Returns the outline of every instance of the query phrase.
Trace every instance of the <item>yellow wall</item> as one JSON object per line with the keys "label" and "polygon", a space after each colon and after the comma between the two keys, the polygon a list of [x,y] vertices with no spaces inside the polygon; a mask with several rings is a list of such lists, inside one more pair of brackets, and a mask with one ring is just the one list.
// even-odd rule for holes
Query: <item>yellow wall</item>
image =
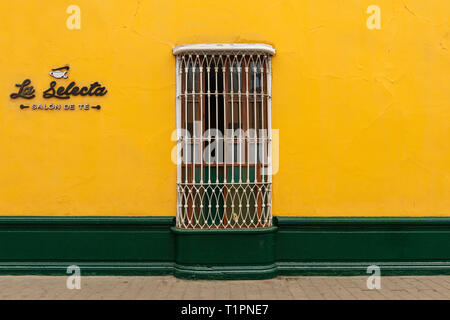
{"label": "yellow wall", "polygon": [[[273,59],[273,128],[280,129],[280,170],[274,178],[274,215],[329,216],[427,216],[450,215],[450,125],[450,63],[449,22],[450,2],[439,0],[369,0],[213,1],[49,0],[25,0],[18,3],[2,0],[0,4],[0,215],[174,215],[176,202],[176,167],[170,160],[170,152],[175,143],[169,139],[175,126],[175,60],[171,53],[172,46],[190,43],[269,43],[277,49],[277,55]],[[87,84],[98,80],[110,90],[105,97],[71,98],[71,103],[102,104],[102,111],[44,112],[18,109],[19,104],[29,101],[10,99],[9,94],[15,91],[14,84],[30,77],[36,89],[35,103],[67,102],[42,99],[42,93],[52,79],[47,73],[52,69],[67,64],[71,67],[69,79],[57,82]],[[81,7],[81,30],[68,30],[66,9],[71,3]],[[373,4],[381,7],[381,30],[369,30],[366,25],[368,6]]]}

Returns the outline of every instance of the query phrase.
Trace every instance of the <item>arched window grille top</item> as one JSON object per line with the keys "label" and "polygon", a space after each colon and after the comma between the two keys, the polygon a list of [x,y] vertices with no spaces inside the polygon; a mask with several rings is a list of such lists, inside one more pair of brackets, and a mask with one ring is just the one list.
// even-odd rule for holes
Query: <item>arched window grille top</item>
{"label": "arched window grille top", "polygon": [[271,56],[276,52],[271,46],[263,44],[199,44],[178,46],[173,49],[177,63],[176,69],[177,83],[177,146],[178,150],[177,181],[177,227],[195,229],[258,228],[272,227],[272,162],[271,109]]}

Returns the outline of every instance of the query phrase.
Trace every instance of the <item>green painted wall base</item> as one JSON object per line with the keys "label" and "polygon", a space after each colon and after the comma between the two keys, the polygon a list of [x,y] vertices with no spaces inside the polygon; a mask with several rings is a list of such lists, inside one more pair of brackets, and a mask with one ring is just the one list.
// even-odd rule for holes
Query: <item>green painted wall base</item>
{"label": "green painted wall base", "polygon": [[277,227],[272,228],[252,229],[210,230],[188,230],[171,228],[175,235],[175,258],[174,275],[180,278],[193,279],[264,279],[276,277],[277,273],[275,262],[275,238]]}
{"label": "green painted wall base", "polygon": [[67,267],[74,264],[80,266],[83,275],[172,275],[187,279],[265,279],[283,275],[366,275],[368,265],[380,265],[382,275],[450,275],[450,218],[328,218],[276,217],[272,228],[253,230],[182,230],[174,228],[174,217],[148,217],[144,218],[112,217],[0,217],[0,275],[66,275]]}
{"label": "green painted wall base", "polygon": [[83,274],[90,275],[163,275],[172,274],[174,258],[174,237],[170,229],[174,224],[174,217],[129,218],[125,217],[0,217],[0,274],[34,274],[57,275],[65,274],[68,266],[74,264],[80,266]]}

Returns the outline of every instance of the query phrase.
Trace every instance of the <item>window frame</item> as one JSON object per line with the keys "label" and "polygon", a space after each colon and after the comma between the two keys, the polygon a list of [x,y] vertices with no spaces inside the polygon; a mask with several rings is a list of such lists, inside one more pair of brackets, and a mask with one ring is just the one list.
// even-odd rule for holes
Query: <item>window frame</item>
{"label": "window frame", "polygon": [[[255,175],[254,184],[262,183],[271,184],[271,175],[263,180],[259,179],[263,166],[270,167],[271,163],[258,160],[258,156],[250,163],[250,147],[249,138],[232,138],[230,143],[225,131],[222,136],[223,142],[223,162],[205,162],[203,154],[207,142],[204,138],[205,130],[206,108],[211,106],[211,101],[206,101],[220,94],[218,86],[215,86],[215,93],[210,92],[211,84],[207,86],[206,79],[210,80],[211,76],[206,68],[204,63],[208,56],[213,56],[220,52],[222,57],[226,57],[222,63],[221,68],[226,68],[222,76],[224,132],[229,124],[227,117],[229,112],[238,107],[240,119],[239,127],[246,133],[249,128],[245,118],[248,122],[247,111],[252,103],[254,105],[253,112],[256,121],[255,127],[261,119],[262,127],[267,130],[267,140],[260,145],[267,143],[267,155],[271,146],[271,56],[276,52],[272,47],[264,45],[190,45],[174,47],[173,53],[177,56],[177,65],[176,69],[177,79],[177,96],[176,100],[177,108],[177,129],[186,129],[187,121],[187,105],[191,102],[195,109],[200,111],[201,127],[202,131],[200,137],[192,125],[191,144],[185,143],[193,151],[192,145],[197,144],[196,139],[200,139],[201,148],[200,152],[201,162],[183,163],[183,155],[178,154],[177,179],[177,184],[182,183],[183,179],[195,184],[195,173],[200,166],[200,174],[203,175],[203,168],[217,167],[216,175],[219,174],[219,168],[223,169],[223,183],[228,184],[228,167],[234,173],[236,167],[247,167],[247,180],[249,182],[250,168],[254,168],[253,170]],[[243,79],[247,76],[250,78],[251,70],[242,71],[247,67],[251,69],[250,62],[260,63],[261,85],[261,90],[249,91],[251,79]],[[240,57],[240,85],[237,92],[231,91],[232,81],[234,75],[230,69],[236,61],[236,57]],[[243,143],[243,161],[236,161],[232,150],[232,162],[228,161],[228,142],[234,146]],[[190,78],[187,72],[192,65],[196,66],[192,73],[193,78],[198,73],[194,88],[184,81]],[[182,64],[179,58],[182,54],[194,56],[194,63],[188,62],[188,69]],[[258,140],[254,142],[255,155],[259,153],[259,145]],[[180,130],[176,130],[178,142],[183,140]],[[260,223],[254,227],[261,227],[271,225],[271,221],[265,224]],[[259,54],[266,55],[262,61],[259,60]],[[258,117],[257,107],[261,104],[261,110]],[[239,173],[240,184],[242,177],[242,169]],[[258,57],[256,61],[251,60],[253,55]],[[211,108],[208,113],[208,119],[211,119]],[[215,72],[214,68],[210,66],[209,72]],[[232,131],[237,130],[232,122]],[[192,92],[187,91],[188,87],[193,88]],[[256,139],[262,139],[257,132]],[[177,213],[177,226],[180,226]],[[228,104],[232,104],[233,108],[228,108]],[[218,81],[216,72],[214,79]],[[236,184],[233,179],[230,184]],[[205,183],[202,178],[200,184]],[[182,152],[187,152],[186,148]],[[217,150],[215,156],[218,157]],[[272,216],[270,211],[270,221]],[[267,64],[265,69],[264,62]],[[260,129],[257,125],[256,130]],[[271,206],[271,197],[269,206]]]}

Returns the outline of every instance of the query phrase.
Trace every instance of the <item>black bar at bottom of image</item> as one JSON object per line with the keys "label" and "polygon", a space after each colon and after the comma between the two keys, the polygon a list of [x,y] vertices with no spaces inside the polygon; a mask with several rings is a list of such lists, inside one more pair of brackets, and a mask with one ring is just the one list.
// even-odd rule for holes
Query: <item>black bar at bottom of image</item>
{"label": "black bar at bottom of image", "polygon": [[76,300],[67,301],[53,300],[30,301],[32,300],[12,301],[5,300],[0,302],[0,307],[4,313],[10,308],[16,318],[27,313],[34,315],[39,313],[60,318],[66,315],[81,317],[90,316],[112,316],[127,319],[131,316],[139,314],[147,319],[296,319],[329,315],[334,317],[341,315],[347,318],[361,319],[361,317],[385,317],[387,310],[391,317],[397,313],[402,316],[415,315],[426,308],[431,307],[433,312],[446,311],[450,305],[449,301],[409,301],[405,300],[387,301],[359,301],[347,300],[343,301],[329,300],[314,300],[310,301],[300,300],[170,300]]}

